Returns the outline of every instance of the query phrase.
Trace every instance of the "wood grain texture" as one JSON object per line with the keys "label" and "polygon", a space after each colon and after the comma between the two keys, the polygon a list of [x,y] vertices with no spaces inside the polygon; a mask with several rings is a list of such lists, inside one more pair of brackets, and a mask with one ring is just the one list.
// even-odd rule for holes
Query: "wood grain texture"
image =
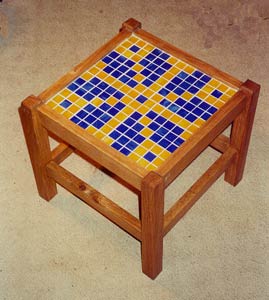
{"label": "wood grain texture", "polygon": [[125,29],[131,32],[133,32],[142,27],[142,24],[138,21],[132,18],[129,19],[123,23],[121,28],[120,31],[124,30]]}
{"label": "wood grain texture", "polygon": [[154,172],[150,172],[144,179],[142,183],[141,198],[141,211],[142,233],[142,269],[144,273],[148,276],[153,279],[161,272],[162,268],[163,244],[163,229],[164,207],[164,183],[162,178]]}
{"label": "wood grain texture", "polygon": [[140,191],[141,188],[141,183],[142,179],[149,171],[140,166],[135,162],[103,142],[72,122],[56,112],[46,105],[43,105],[38,108],[40,119],[44,127],[55,134],[57,136],[63,139],[69,144],[83,153],[87,156],[129,183]]}
{"label": "wood grain texture", "polygon": [[52,150],[52,160],[53,160],[58,164],[60,164],[62,162],[67,158],[74,152],[74,148],[62,142],[56,147]]}
{"label": "wood grain texture", "polygon": [[182,145],[180,148],[175,151],[157,171],[159,174],[165,178],[165,186],[171,183],[193,160],[222,132],[226,129],[229,124],[241,113],[245,106],[245,100],[246,96],[242,91],[238,91],[235,95],[198,130],[186,141]]}
{"label": "wood grain texture", "polygon": [[238,184],[242,179],[246,161],[249,144],[253,125],[256,108],[260,89],[260,86],[252,81],[248,80],[241,86],[241,90],[246,96],[247,102],[246,100],[245,108],[242,112],[234,121],[232,125],[231,138],[231,144],[234,148],[238,150],[238,154],[237,158],[231,167],[227,171],[225,175],[225,180],[234,186]]}
{"label": "wood grain texture", "polygon": [[111,221],[139,240],[141,240],[141,224],[139,220],[125,210],[109,199],[103,195],[86,183],[78,178],[74,175],[53,161],[51,161],[47,166],[48,173],[50,177],[69,191],[81,199],[90,206],[99,212]]}
{"label": "wood grain texture", "polygon": [[164,235],[166,235],[176,224],[187,212],[195,203],[209,188],[225,171],[235,158],[236,154],[236,150],[231,147],[229,147],[220,157],[215,163],[211,165],[207,171],[200,177],[182,197],[169,209],[165,215],[164,220]]}
{"label": "wood grain texture", "polygon": [[19,108],[19,112],[27,146],[36,182],[39,195],[43,198],[48,201],[56,195],[57,191],[55,181],[49,177],[48,177],[46,169],[46,164],[52,159],[49,142],[48,133],[42,126],[37,112],[37,108],[42,103],[39,99],[33,96],[30,96],[24,100]]}

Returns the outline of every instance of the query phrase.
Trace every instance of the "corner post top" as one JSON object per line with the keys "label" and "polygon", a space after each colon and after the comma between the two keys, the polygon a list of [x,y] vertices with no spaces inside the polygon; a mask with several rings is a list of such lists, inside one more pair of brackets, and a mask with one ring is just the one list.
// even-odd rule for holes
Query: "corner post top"
{"label": "corner post top", "polygon": [[128,31],[132,32],[136,31],[136,30],[141,28],[142,26],[141,22],[140,22],[133,18],[130,18],[123,23],[121,29],[120,27],[120,31],[121,31],[125,29]]}

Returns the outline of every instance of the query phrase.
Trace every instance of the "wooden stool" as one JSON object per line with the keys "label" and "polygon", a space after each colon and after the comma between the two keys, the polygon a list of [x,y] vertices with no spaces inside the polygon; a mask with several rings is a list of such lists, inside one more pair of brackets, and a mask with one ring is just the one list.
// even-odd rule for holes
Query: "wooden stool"
{"label": "wooden stool", "polygon": [[[39,194],[46,200],[53,198],[57,192],[56,183],[64,187],[140,241],[142,246],[142,270],[148,276],[153,279],[162,271],[163,238],[191,207],[224,172],[226,182],[235,186],[241,180],[243,173],[259,91],[259,85],[249,80],[243,83],[141,29],[141,24],[132,18],[123,23],[119,33],[110,41],[37,97],[30,96],[22,102],[19,111]],[[73,152],[75,148],[116,175],[141,192],[140,208],[141,214],[140,220],[135,217],[65,169],[59,164]],[[208,145],[222,154],[189,190],[164,214],[164,195],[165,189]],[[51,152],[48,133],[52,133],[63,141]],[[230,138],[221,133],[232,123]]]}

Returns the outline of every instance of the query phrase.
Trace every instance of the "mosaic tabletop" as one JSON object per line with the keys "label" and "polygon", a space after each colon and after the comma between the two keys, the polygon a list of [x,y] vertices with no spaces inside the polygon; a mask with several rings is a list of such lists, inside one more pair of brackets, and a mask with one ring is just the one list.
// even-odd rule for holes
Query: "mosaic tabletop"
{"label": "mosaic tabletop", "polygon": [[155,170],[223,105],[236,93],[235,89],[145,41],[133,34],[77,78],[47,101],[47,105],[99,139],[148,170]]}

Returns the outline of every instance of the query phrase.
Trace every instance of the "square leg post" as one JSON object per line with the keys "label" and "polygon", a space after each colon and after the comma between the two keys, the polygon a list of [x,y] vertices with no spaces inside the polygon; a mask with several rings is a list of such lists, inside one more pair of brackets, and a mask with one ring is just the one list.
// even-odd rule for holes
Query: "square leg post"
{"label": "square leg post", "polygon": [[28,149],[35,178],[39,195],[47,201],[56,195],[57,191],[55,181],[47,175],[46,167],[47,163],[51,160],[51,154],[48,135],[47,130],[41,125],[36,108],[42,103],[39,99],[33,96],[30,96],[23,101],[19,109],[19,112],[24,133],[26,142]]}
{"label": "square leg post", "polygon": [[142,251],[142,271],[153,280],[161,272],[162,268],[163,246],[163,236],[164,214],[164,183],[163,178],[154,172],[150,172],[144,179],[142,182],[141,197],[141,215],[142,245],[141,243]]}
{"label": "square leg post", "polygon": [[231,138],[231,146],[235,148],[238,152],[237,157],[231,165],[227,170],[225,174],[225,180],[232,185],[235,186],[239,183],[243,176],[250,139],[254,118],[255,113],[259,94],[260,86],[254,82],[248,80],[240,87],[245,93],[247,97],[247,101],[246,106],[242,113],[235,119],[232,125]]}

